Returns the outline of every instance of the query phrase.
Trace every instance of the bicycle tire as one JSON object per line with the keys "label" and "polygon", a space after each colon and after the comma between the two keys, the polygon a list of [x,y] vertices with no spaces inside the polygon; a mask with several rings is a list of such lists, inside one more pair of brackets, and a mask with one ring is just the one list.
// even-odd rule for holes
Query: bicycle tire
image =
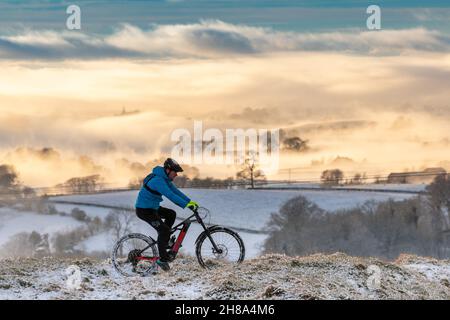
{"label": "bicycle tire", "polygon": [[[223,227],[214,227],[207,230],[220,249],[226,250],[226,252],[221,254],[213,252],[215,251],[210,240],[209,239],[206,231],[201,233],[197,240],[196,251],[197,260],[203,268],[211,269],[220,264],[220,262],[239,264],[245,259],[245,248],[243,240],[237,233],[230,229]],[[229,248],[226,243],[221,238],[226,235],[232,245],[237,245],[237,248]],[[227,261],[228,254],[231,253],[230,250],[238,252],[235,257]],[[202,250],[211,251],[212,255],[210,259],[206,259]]]}
{"label": "bicycle tire", "polygon": [[[114,269],[122,275],[127,276],[135,276],[137,275],[144,276],[150,273],[155,268],[154,264],[150,265],[142,270],[138,269],[131,272],[125,272],[124,268],[121,267],[119,259],[125,259],[122,252],[120,255],[121,257],[119,258],[119,251],[121,247],[126,241],[133,240],[140,240],[143,242],[143,246],[149,245],[151,247],[146,250],[146,253],[151,252],[151,256],[156,257],[158,256],[158,251],[156,241],[150,237],[143,235],[144,234],[133,233],[125,236],[118,240],[114,246],[111,254],[111,258]],[[127,253],[127,261],[121,263],[126,263],[132,264],[131,265],[132,270],[136,269],[132,261],[128,262],[129,254],[131,251]],[[138,250],[138,248],[134,249]],[[144,248],[139,248],[140,249]]]}

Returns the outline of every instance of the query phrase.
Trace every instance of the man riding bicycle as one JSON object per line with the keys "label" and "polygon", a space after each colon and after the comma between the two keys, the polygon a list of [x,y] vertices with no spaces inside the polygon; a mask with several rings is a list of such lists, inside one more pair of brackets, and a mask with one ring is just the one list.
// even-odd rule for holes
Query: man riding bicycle
{"label": "man riding bicycle", "polygon": [[148,176],[144,179],[143,184],[140,190],[135,204],[137,216],[151,225],[158,233],[158,237],[157,241],[159,254],[160,258],[155,262],[165,271],[171,270],[168,261],[171,261],[171,257],[168,251],[168,246],[171,228],[176,220],[176,211],[159,206],[163,195],[181,208],[187,208],[194,210],[198,208],[198,204],[190,199],[177,188],[172,182],[179,172],[183,172],[182,168],[175,160],[168,158],[164,163],[164,167],[156,166]]}

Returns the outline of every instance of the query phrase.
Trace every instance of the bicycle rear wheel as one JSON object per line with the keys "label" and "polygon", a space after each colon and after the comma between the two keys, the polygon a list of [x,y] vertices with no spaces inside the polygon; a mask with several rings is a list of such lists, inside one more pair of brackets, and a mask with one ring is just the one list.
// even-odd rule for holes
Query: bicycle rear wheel
{"label": "bicycle rear wheel", "polygon": [[214,246],[208,236],[206,231],[201,234],[197,240],[196,253],[197,258],[200,265],[205,268],[212,268],[227,264],[235,264],[240,263],[244,260],[245,254],[245,247],[243,241],[237,233],[227,228],[221,227],[209,228],[209,232],[219,251],[215,250]]}
{"label": "bicycle rear wheel", "polygon": [[122,275],[127,276],[146,275],[153,271],[156,267],[155,263],[158,257],[158,252],[156,242],[151,238],[141,234],[130,234],[121,238],[114,246],[111,257],[114,268]]}

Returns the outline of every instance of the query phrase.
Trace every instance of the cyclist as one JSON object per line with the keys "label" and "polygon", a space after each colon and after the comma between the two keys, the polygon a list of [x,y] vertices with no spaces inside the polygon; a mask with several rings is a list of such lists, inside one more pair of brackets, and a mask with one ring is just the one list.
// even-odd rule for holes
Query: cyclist
{"label": "cyclist", "polygon": [[171,270],[168,261],[171,261],[171,255],[167,252],[171,228],[175,222],[176,214],[174,210],[159,206],[163,195],[174,203],[182,208],[188,208],[192,210],[197,209],[199,205],[193,201],[180,191],[172,182],[179,172],[183,172],[182,168],[175,160],[168,158],[164,163],[163,167],[157,165],[148,176],[144,179],[143,184],[140,190],[135,204],[137,216],[151,225],[158,233],[158,237],[157,241],[160,258],[155,262],[165,271]]}

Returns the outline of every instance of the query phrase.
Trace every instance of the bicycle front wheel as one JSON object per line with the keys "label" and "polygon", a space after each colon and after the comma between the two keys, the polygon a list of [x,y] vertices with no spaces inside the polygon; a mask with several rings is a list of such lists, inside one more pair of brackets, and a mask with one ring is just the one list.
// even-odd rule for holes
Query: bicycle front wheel
{"label": "bicycle front wheel", "polygon": [[[197,258],[200,265],[205,268],[212,268],[227,264],[235,264],[240,263],[244,260],[245,254],[245,246],[240,236],[235,232],[227,228],[220,227],[209,229],[210,238],[206,231],[201,234],[197,240],[196,253]],[[210,236],[216,245],[216,249],[211,241]]]}

